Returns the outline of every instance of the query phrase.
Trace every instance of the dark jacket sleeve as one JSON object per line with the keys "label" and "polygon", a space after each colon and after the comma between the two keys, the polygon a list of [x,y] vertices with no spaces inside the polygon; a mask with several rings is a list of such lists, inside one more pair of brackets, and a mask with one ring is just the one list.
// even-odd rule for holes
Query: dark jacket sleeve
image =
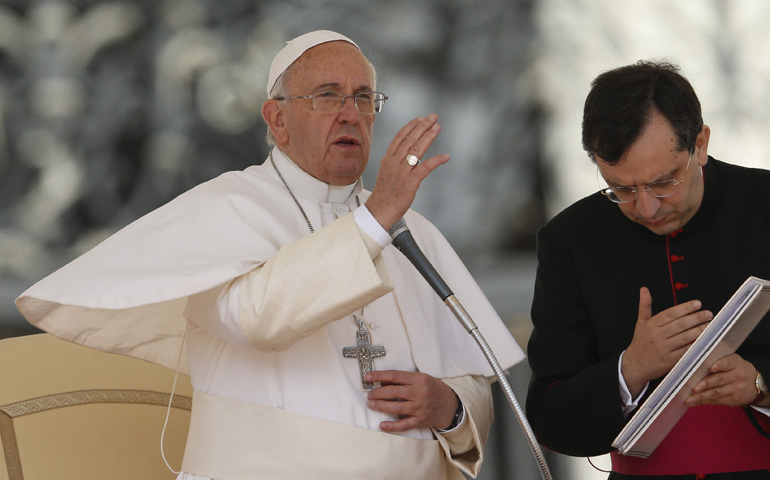
{"label": "dark jacket sleeve", "polygon": [[620,395],[617,369],[620,352],[605,358],[599,358],[596,336],[579,288],[567,256],[551,243],[547,228],[538,231],[538,266],[532,310],[533,331],[528,346],[528,358],[533,373],[526,402],[527,416],[540,443],[552,450],[572,456],[592,456],[611,452],[611,444],[625,423]]}

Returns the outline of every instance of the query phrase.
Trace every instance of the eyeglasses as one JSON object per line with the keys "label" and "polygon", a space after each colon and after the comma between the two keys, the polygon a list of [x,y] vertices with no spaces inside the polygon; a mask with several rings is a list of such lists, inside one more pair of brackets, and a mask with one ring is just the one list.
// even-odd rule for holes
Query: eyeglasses
{"label": "eyeglasses", "polygon": [[[677,192],[677,187],[685,180],[686,175],[683,176],[680,180],[672,179],[661,180],[647,184],[646,188],[640,188],[625,186],[608,187],[599,191],[614,203],[628,203],[636,200],[639,192],[647,192],[651,195],[658,198],[663,198],[671,196]],[[685,174],[687,171],[692,158],[692,153],[688,159]]]}
{"label": "eyeglasses", "polygon": [[380,92],[362,92],[352,95],[346,95],[340,92],[332,91],[322,91],[309,95],[290,97],[276,97],[276,100],[311,99],[313,109],[326,114],[338,113],[342,108],[347,98],[353,98],[354,103],[359,113],[368,115],[379,113],[383,110],[384,102],[389,98]]}

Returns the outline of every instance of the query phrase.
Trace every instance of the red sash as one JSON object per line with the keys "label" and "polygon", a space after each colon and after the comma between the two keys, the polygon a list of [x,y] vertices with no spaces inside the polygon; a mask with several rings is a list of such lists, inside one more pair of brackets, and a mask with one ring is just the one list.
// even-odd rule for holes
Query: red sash
{"label": "red sash", "polygon": [[720,473],[770,469],[770,439],[763,436],[754,428],[742,408],[708,405],[690,408],[648,459],[620,455],[616,452],[611,453],[613,471],[629,475],[679,475]]}

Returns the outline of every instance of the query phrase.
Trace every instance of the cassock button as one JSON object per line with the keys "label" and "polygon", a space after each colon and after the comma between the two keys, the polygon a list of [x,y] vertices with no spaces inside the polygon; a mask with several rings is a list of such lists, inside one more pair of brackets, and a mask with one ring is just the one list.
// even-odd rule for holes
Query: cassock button
{"label": "cassock button", "polygon": [[674,288],[678,291],[679,291],[685,288],[689,287],[689,284],[686,284],[678,282],[676,284],[675,282]]}
{"label": "cassock button", "polygon": [[675,231],[670,233],[669,236],[673,238],[675,238],[678,234],[682,233],[683,229],[679,228],[681,229],[679,229]]}
{"label": "cassock button", "polygon": [[671,256],[670,258],[671,262],[675,263],[681,260],[684,260],[684,256],[672,255]]}

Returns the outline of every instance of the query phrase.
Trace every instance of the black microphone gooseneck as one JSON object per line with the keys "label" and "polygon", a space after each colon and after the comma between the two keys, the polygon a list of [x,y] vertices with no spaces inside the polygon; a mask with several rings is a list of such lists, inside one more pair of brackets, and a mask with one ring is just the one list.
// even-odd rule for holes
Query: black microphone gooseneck
{"label": "black microphone gooseneck", "polygon": [[414,239],[403,218],[400,218],[388,231],[392,239],[394,246],[405,255],[427,281],[444,302],[448,296],[453,295],[451,290],[424,255]]}
{"label": "black microphone gooseneck", "polygon": [[388,230],[392,240],[393,245],[406,256],[453,313],[467,331],[474,338],[487,359],[503,389],[510,404],[525,434],[540,469],[541,475],[544,480],[551,480],[551,475],[535,436],[513,391],[506,377],[506,373],[501,367],[494,354],[471,317],[456,298],[449,287],[427,259],[415,241],[403,217]]}

